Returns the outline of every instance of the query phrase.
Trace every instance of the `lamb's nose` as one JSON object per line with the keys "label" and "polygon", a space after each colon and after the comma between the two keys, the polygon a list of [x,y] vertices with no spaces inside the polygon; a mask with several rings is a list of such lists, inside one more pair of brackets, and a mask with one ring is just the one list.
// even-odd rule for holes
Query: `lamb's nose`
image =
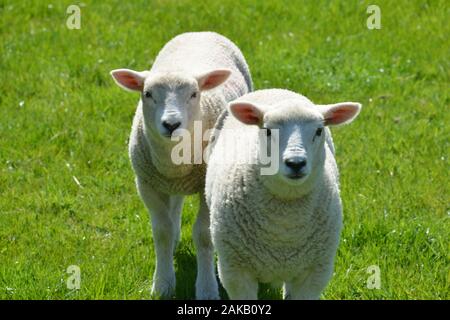
{"label": "lamb's nose", "polygon": [[306,159],[302,158],[289,158],[291,159],[286,159],[285,162],[286,166],[290,168],[293,172],[298,173],[300,173],[307,163]]}
{"label": "lamb's nose", "polygon": [[163,121],[162,124],[167,130],[171,135],[178,127],[180,127],[181,123],[181,122],[170,123],[166,121]]}

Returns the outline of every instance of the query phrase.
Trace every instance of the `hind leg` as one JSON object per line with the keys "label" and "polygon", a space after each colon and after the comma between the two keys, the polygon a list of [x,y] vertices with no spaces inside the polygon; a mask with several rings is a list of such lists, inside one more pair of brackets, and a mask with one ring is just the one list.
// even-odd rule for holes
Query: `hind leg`
{"label": "hind leg", "polygon": [[197,253],[197,269],[196,292],[196,299],[219,299],[218,285],[215,272],[214,251],[211,239],[210,228],[210,221],[209,210],[206,204],[204,194],[200,194],[200,208],[193,229],[193,238]]}

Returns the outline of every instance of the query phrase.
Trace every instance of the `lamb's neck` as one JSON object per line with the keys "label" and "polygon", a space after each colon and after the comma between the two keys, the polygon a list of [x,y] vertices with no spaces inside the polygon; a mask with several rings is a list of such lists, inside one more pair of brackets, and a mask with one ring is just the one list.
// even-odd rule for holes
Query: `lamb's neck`
{"label": "lamb's neck", "polygon": [[213,91],[209,92],[202,93],[200,104],[200,108],[202,123],[202,128],[203,130],[202,135],[208,130],[213,128],[216,120],[224,109],[225,109],[227,102],[224,97],[224,96],[217,93]]}
{"label": "lamb's neck", "polygon": [[154,165],[160,173],[169,178],[177,178],[185,176],[189,174],[193,169],[192,163],[188,164],[175,164],[172,158],[172,153],[173,147],[179,142],[165,141],[159,137],[155,137],[153,133],[148,130],[144,127],[144,135],[146,143],[148,143],[150,154],[151,159]]}

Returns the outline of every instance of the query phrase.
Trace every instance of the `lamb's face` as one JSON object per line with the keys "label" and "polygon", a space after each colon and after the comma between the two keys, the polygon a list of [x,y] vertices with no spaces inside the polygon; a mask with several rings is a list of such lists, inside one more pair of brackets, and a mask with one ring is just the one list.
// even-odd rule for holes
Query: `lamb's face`
{"label": "lamb's face", "polygon": [[[284,103],[278,107],[264,114],[262,127],[270,131],[271,144],[273,145],[277,139],[273,139],[276,132],[278,136],[278,155],[274,155],[278,161],[278,170],[275,175],[266,177],[269,179],[276,179],[283,183],[291,185],[300,185],[307,181],[313,171],[318,167],[323,166],[324,154],[324,119],[322,114],[310,106],[306,106],[295,101]],[[264,139],[263,134],[258,137]]]}
{"label": "lamb's face", "polygon": [[181,72],[152,73],[148,71],[138,72],[126,69],[112,70],[111,74],[118,85],[128,90],[140,92],[144,117],[145,125],[152,135],[170,141],[172,136],[176,134],[176,129],[182,129],[191,130],[195,121],[201,119],[200,101],[202,92],[216,87],[223,83],[230,76],[231,71],[227,69],[219,69],[194,75]]}
{"label": "lamb's face", "polygon": [[358,114],[362,105],[358,103],[347,102],[330,105],[314,105],[306,98],[281,101],[273,106],[258,105],[244,101],[237,101],[230,103],[229,109],[233,116],[243,123],[249,125],[256,125],[267,134],[258,134],[257,142],[259,146],[259,156],[266,153],[266,148],[270,148],[271,160],[277,160],[274,175],[266,174],[262,179],[263,183],[277,196],[287,198],[297,197],[309,191],[314,184],[316,178],[324,168],[325,152],[325,126],[344,124],[352,121]]}
{"label": "lamb's face", "polygon": [[147,128],[162,137],[170,140],[171,136],[176,134],[176,129],[185,129],[190,130],[193,126],[193,122],[201,117],[200,106],[200,97],[201,93],[196,79],[179,74],[172,74],[170,75],[162,75],[148,78],[145,82],[141,97],[143,109],[144,118]]}

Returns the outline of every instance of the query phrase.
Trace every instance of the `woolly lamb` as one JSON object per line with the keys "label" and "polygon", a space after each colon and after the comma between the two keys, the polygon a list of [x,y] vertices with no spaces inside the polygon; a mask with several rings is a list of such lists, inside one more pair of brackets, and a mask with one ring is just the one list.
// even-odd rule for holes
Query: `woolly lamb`
{"label": "woolly lamb", "polygon": [[[246,62],[239,48],[225,37],[213,32],[197,32],[178,35],[166,44],[159,53],[150,71],[138,72],[126,69],[113,70],[111,74],[118,85],[128,90],[140,92],[141,94],[134,119],[129,144],[129,152],[136,179],[137,189],[151,216],[153,234],[157,261],[153,281],[152,291],[153,295],[165,298],[173,295],[175,288],[175,275],[173,263],[174,250],[180,235],[181,214],[184,195],[200,193],[200,207],[193,231],[193,237],[197,252],[197,263],[196,298],[201,299],[214,299],[219,297],[215,272],[213,251],[209,230],[209,212],[204,199],[204,184],[206,165],[203,161],[177,164],[171,159],[172,149],[178,143],[173,139],[182,128],[193,134],[194,122],[201,121],[203,132],[213,127],[218,116],[225,108],[227,103],[252,90],[251,76]],[[206,147],[207,142],[201,142]]]}
{"label": "woolly lamb", "polygon": [[[206,197],[211,213],[211,228],[212,240],[218,254],[219,277],[231,299],[257,299],[258,282],[280,285],[284,282],[284,299],[318,299],[332,275],[334,258],[338,245],[342,221],[342,213],[337,170],[331,133],[327,127],[351,122],[359,113],[361,104],[349,102],[327,105],[315,105],[308,99],[291,91],[278,89],[267,89],[247,94],[229,104],[228,109],[218,120],[211,140],[206,182]],[[278,170],[273,175],[262,175],[262,156],[267,150],[279,164]],[[248,150],[249,156],[243,156]]]}

